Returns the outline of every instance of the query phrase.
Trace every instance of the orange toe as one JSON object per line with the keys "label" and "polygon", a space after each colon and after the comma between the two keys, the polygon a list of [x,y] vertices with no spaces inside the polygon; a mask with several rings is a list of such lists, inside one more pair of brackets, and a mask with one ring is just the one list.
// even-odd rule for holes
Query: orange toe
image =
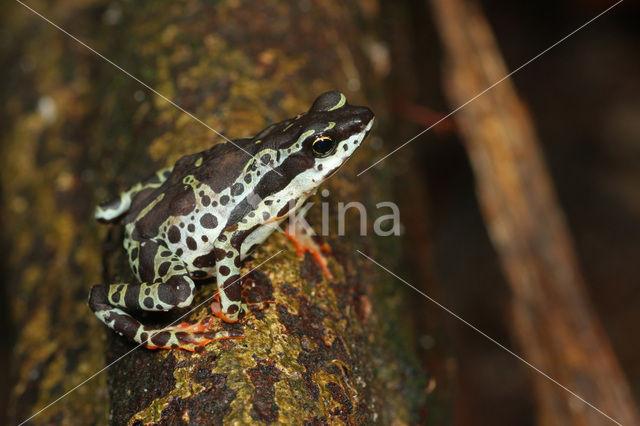
{"label": "orange toe", "polygon": [[325,243],[320,246],[312,237],[305,232],[299,231],[297,233],[295,228],[290,225],[285,229],[285,234],[295,245],[298,256],[303,256],[305,252],[309,252],[313,257],[316,262],[322,269],[326,277],[333,280],[333,276],[328,267],[328,261],[324,254],[331,254],[331,249],[329,245]]}
{"label": "orange toe", "polygon": [[239,321],[239,319],[235,319],[235,320],[229,318],[222,312],[220,303],[216,300],[217,301],[212,302],[210,306],[211,311],[213,315],[221,319],[225,322],[228,323],[235,323]]}
{"label": "orange toe", "polygon": [[197,322],[192,324],[187,322],[183,322],[173,327],[181,331],[193,333],[200,333],[205,332],[209,330],[213,322],[213,318],[210,316],[208,316],[203,319]]}

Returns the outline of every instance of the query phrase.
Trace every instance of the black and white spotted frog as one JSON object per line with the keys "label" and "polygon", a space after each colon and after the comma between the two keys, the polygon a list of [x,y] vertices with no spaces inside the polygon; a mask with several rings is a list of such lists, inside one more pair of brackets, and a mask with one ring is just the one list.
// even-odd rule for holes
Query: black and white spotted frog
{"label": "black and white spotted frog", "polygon": [[124,226],[124,247],[128,253],[130,266],[139,282],[93,286],[89,299],[89,305],[99,319],[118,333],[150,348],[181,348],[190,350],[218,339],[231,336],[225,331],[211,331],[210,323],[172,326],[162,328],[145,326],[129,314],[132,310],[164,311],[191,306],[193,300],[196,280],[215,276],[219,290],[213,312],[225,322],[236,322],[251,308],[242,300],[241,261],[276,229],[276,225],[293,214],[326,178],[334,173],[356,150],[365,138],[373,123],[374,115],[369,108],[349,105],[341,92],[332,91],[319,95],[307,113],[269,126],[253,137],[216,145],[202,152],[183,157],[173,166],[160,170],[150,178],[121,193],[119,197],[98,207],[94,216],[104,222],[121,222]]}

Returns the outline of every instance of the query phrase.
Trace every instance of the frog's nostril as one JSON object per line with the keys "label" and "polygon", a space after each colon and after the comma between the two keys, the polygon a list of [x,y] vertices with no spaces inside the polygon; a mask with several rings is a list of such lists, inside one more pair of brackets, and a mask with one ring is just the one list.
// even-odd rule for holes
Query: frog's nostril
{"label": "frog's nostril", "polygon": [[359,120],[362,124],[363,126],[367,126],[371,121],[374,117],[374,114],[369,108],[365,107],[358,107],[358,113],[357,113]]}

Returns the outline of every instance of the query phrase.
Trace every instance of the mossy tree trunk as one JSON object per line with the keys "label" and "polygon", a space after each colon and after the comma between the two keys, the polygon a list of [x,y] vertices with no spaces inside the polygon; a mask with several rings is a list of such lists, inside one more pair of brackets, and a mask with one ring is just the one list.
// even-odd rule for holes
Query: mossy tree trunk
{"label": "mossy tree trunk", "polygon": [[[354,252],[357,247],[394,265],[399,255],[398,242],[392,239],[362,238],[354,235],[325,238],[333,249],[329,264],[336,278],[326,280],[308,256],[300,260],[284,235],[274,234],[243,267],[245,273],[282,248],[285,252],[261,266],[254,276],[274,293],[275,304],[244,322],[245,339],[212,343],[202,352],[132,350],[134,345],[108,331],[91,313],[85,303],[90,286],[106,279],[132,279],[118,246],[121,228],[100,226],[91,219],[93,206],[175,159],[223,140],[20,5],[3,5],[7,36],[1,47],[5,66],[11,61],[3,113],[2,180],[4,186],[3,221],[10,249],[5,276],[16,338],[14,357],[15,385],[11,402],[10,420],[21,422],[109,363],[114,364],[33,419],[36,424],[115,424],[261,422],[287,421],[317,423],[416,422],[423,403],[424,378],[405,348],[410,331],[403,328],[400,315],[401,295],[396,285]],[[375,94],[381,86],[373,58],[362,54],[365,41],[375,36],[364,31],[378,20],[375,2],[268,2],[235,1],[203,2],[88,2],[29,3],[37,10],[222,133],[232,138],[250,135],[268,124],[306,110],[316,95],[333,87],[344,91],[352,103],[369,104],[382,118],[386,114]],[[383,171],[373,171],[356,180],[354,172],[367,166],[373,158],[366,146],[327,185],[331,195],[326,200],[335,214],[335,202],[358,200],[370,206],[390,196]],[[216,285],[212,281],[199,287],[199,301],[211,295]],[[318,205],[310,212],[310,224],[320,224]],[[192,320],[205,314],[206,305],[189,316]]]}

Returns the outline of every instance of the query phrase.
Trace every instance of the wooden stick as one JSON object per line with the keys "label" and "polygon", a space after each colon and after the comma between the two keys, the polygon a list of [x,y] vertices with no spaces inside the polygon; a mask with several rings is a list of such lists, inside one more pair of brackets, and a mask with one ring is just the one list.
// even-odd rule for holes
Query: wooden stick
{"label": "wooden stick", "polygon": [[[601,425],[613,420],[625,425],[640,424],[639,418],[630,391],[608,339],[589,302],[572,243],[540,150],[538,140],[528,112],[519,99],[511,81],[507,79],[460,110],[455,117],[464,138],[475,176],[478,196],[486,224],[513,293],[511,331],[522,351],[522,357],[589,403],[584,402],[539,373],[532,370],[532,378],[538,405],[539,425]],[[432,0],[436,21],[445,49],[445,90],[452,108],[458,107],[504,77],[508,72],[487,21],[475,2],[458,0]]]}

